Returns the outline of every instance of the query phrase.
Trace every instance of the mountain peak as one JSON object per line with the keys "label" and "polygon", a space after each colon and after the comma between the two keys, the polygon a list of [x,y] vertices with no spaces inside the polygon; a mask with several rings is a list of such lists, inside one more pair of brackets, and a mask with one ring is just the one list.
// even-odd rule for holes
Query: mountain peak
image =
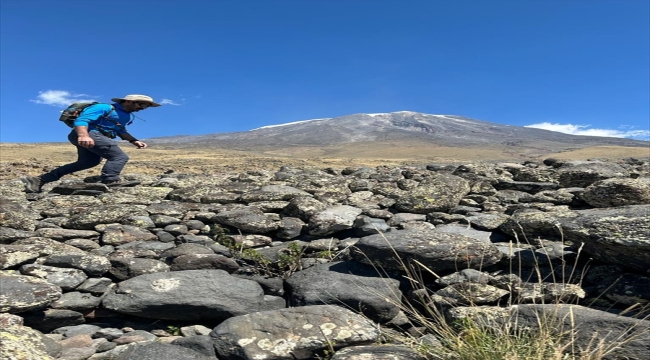
{"label": "mountain peak", "polygon": [[409,111],[399,111],[388,113],[361,113],[329,118],[310,119],[260,127],[244,132],[152,139],[158,143],[186,144],[191,147],[197,144],[223,146],[232,149],[274,151],[287,151],[292,148],[322,148],[355,144],[366,144],[381,147],[389,146],[404,148],[418,144],[433,148],[439,147],[458,148],[460,152],[472,149],[492,149],[508,154],[524,155],[529,154],[544,154],[577,149],[586,147],[613,145],[617,146],[648,147],[648,142],[629,139],[572,135],[540,129],[498,124],[457,115],[428,114]]}

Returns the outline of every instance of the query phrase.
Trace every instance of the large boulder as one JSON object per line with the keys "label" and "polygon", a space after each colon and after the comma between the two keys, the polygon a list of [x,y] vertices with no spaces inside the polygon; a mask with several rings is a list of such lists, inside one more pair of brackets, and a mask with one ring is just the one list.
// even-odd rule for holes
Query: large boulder
{"label": "large boulder", "polygon": [[618,177],[629,177],[630,173],[626,168],[621,165],[611,162],[589,161],[570,161],[556,165],[560,168],[557,170],[558,180],[561,187],[586,187],[600,180]]}
{"label": "large boulder", "polygon": [[143,317],[159,319],[191,321],[222,321],[230,317],[258,311],[274,309],[285,305],[275,299],[265,297],[262,288],[257,282],[234,277],[222,270],[188,270],[181,271],[147,274],[135,277],[118,283],[103,300],[103,307],[118,312]]}
{"label": "large boulder", "polygon": [[215,345],[219,358],[228,359],[256,359],[277,360],[314,359],[332,346],[336,349],[346,346],[368,344],[377,340],[380,334],[377,327],[362,316],[350,310],[332,305],[315,305],[252,313],[247,315],[230,318],[214,328],[210,335],[215,339]]}
{"label": "large boulder", "polygon": [[455,233],[448,233],[414,230],[401,230],[367,236],[357,242],[351,254],[354,259],[365,264],[371,263],[379,268],[388,269],[405,270],[413,261],[417,261],[430,270],[436,272],[450,271],[462,268],[478,268],[495,264],[501,259],[502,253],[493,245],[482,240]]}
{"label": "large boulder", "polygon": [[559,332],[563,332],[567,338],[571,338],[573,343],[571,348],[595,351],[597,346],[603,346],[604,359],[650,359],[650,321],[615,315],[610,313],[577,305],[561,304],[529,304],[515,306],[511,308],[512,319],[520,326],[534,328],[542,321],[552,325]]}
{"label": "large boulder", "polygon": [[105,205],[89,208],[80,209],[71,216],[65,224],[66,228],[85,230],[90,230],[94,229],[96,225],[102,224],[117,223],[130,216],[145,216],[149,215],[146,211],[133,205],[125,204],[109,205]]}
{"label": "large boulder", "polygon": [[587,187],[581,197],[588,204],[594,207],[613,207],[629,205],[650,204],[650,177],[643,177],[641,178],[614,178],[598,181]]}
{"label": "large boulder", "polygon": [[471,318],[477,325],[501,328],[517,328],[527,331],[537,331],[540,325],[544,326],[544,331],[551,331],[555,335],[559,336],[567,346],[564,352],[568,353],[572,352],[579,358],[589,352],[600,355],[599,359],[609,360],[630,359],[650,359],[650,321],[642,319],[618,315],[607,312],[578,305],[564,304],[521,304],[508,307],[485,306],[479,307],[456,307],[449,310],[448,315],[451,321]]}
{"label": "large boulder", "polygon": [[572,212],[571,216],[558,218],[559,224],[565,240],[574,243],[576,247],[584,245],[583,251],[596,259],[632,268],[647,273],[650,268],[650,215],[650,205],[631,205],[622,207],[581,210]]}
{"label": "large boulder", "polygon": [[292,306],[301,306],[327,304],[344,305],[351,309],[359,310],[365,315],[378,322],[387,322],[396,316],[399,310],[398,306],[401,300],[401,293],[398,280],[385,277],[372,267],[353,261],[346,262],[335,262],[317,265],[295,273],[290,277],[286,281]]}

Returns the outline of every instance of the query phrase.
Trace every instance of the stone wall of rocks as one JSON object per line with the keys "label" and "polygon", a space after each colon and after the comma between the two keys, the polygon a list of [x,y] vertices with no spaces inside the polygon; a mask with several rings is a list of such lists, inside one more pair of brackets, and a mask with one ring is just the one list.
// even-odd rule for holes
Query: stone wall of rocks
{"label": "stone wall of rocks", "polygon": [[[6,359],[310,359],[327,354],[334,359],[353,359],[369,354],[394,354],[403,360],[423,358],[404,344],[379,344],[382,328],[403,333],[434,344],[436,340],[402,312],[401,304],[426,298],[433,306],[446,308],[451,318],[467,316],[477,309],[507,312],[522,320],[543,312],[573,313],[585,345],[595,333],[600,339],[621,335],[627,342],[610,354],[610,358],[650,359],[650,321],[644,320],[650,301],[650,161],[633,159],[620,162],[546,160],[542,163],[508,163],[332,169],[282,168],[275,172],[257,171],[203,175],[173,173],[156,176],[129,174],[126,179],[141,181],[139,186],[110,189],[91,180],[69,179],[46,185],[43,194],[26,194],[19,179],[0,184],[0,354]],[[425,288],[413,288],[404,269],[426,267]],[[618,314],[631,305],[636,307],[635,318]]]}

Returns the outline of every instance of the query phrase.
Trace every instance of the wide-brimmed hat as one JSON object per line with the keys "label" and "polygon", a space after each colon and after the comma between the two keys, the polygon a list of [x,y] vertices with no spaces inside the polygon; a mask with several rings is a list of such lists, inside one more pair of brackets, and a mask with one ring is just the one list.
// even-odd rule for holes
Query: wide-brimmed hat
{"label": "wide-brimmed hat", "polygon": [[116,102],[127,101],[131,101],[146,102],[150,103],[151,108],[152,107],[158,107],[162,105],[160,104],[155,102],[152,100],[154,99],[149,96],[145,95],[131,94],[132,95],[127,95],[123,98],[113,98],[110,100]]}

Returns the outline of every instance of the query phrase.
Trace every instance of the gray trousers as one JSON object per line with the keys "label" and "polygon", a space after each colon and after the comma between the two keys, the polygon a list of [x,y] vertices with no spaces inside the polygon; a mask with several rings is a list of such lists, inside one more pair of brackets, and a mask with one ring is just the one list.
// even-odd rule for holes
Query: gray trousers
{"label": "gray trousers", "polygon": [[45,174],[41,175],[41,179],[43,183],[55,181],[66,175],[79,171],[85,170],[99,165],[102,159],[107,159],[102,169],[101,176],[101,181],[111,181],[120,180],[120,174],[129,159],[128,155],[121,150],[116,141],[103,135],[96,131],[89,132],[90,137],[94,140],[95,144],[92,148],[84,148],[78,145],[76,132],[73,130],[68,136],[69,142],[76,146],[78,157],[76,162],[61,166]]}

